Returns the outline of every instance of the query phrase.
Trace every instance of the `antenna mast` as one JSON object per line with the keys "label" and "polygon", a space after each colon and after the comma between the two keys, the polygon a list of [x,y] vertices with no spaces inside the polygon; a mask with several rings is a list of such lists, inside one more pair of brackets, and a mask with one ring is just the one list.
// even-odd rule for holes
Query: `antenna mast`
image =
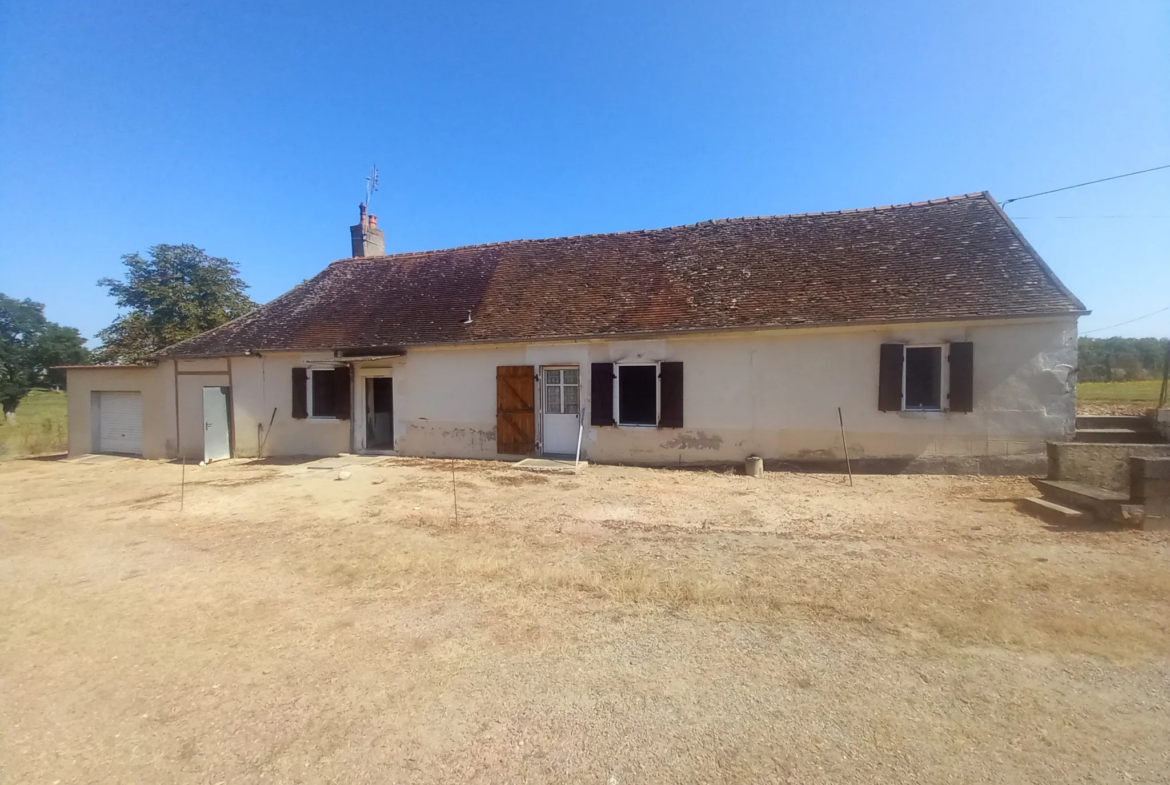
{"label": "antenna mast", "polygon": [[364,204],[368,213],[370,203],[373,193],[377,190],[378,178],[378,171],[375,164],[370,174],[366,179],[366,195]]}

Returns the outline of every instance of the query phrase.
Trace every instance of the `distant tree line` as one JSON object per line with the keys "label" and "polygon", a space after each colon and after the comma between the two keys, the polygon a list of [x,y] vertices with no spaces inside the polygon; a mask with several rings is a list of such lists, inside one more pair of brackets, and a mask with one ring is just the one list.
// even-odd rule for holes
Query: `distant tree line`
{"label": "distant tree line", "polygon": [[1111,337],[1107,338],[1093,338],[1081,337],[1078,342],[1079,366],[1078,381],[1118,381],[1152,379],[1161,379],[1166,358],[1168,339]]}

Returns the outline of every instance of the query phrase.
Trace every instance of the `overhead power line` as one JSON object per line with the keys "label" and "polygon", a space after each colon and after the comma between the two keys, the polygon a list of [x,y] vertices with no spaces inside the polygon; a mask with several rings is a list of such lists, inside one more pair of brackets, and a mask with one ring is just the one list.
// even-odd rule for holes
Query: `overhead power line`
{"label": "overhead power line", "polygon": [[1170,306],[1167,306],[1158,310],[1136,318],[1116,324],[1083,332],[1081,335],[1087,335],[1093,333],[1111,329],[1133,323],[1170,310]]}
{"label": "overhead power line", "polygon": [[1060,215],[1058,216],[1012,216],[1012,220],[1055,220],[1059,219],[1068,220],[1111,219],[1154,219],[1161,220],[1170,219],[1170,215],[1088,215],[1076,216]]}
{"label": "overhead power line", "polygon": [[1167,164],[1147,169],[1100,179],[1063,187],[1028,195],[1008,199],[1001,203],[1000,207],[1004,207],[1013,202],[1072,189],[1100,183],[1164,169],[1170,169],[1170,164]]}

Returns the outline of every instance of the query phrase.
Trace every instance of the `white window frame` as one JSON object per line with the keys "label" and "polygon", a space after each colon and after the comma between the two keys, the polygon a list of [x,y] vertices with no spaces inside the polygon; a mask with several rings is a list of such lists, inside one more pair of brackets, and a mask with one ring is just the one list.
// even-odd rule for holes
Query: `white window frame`
{"label": "white window frame", "polygon": [[[614,420],[616,425],[623,428],[657,428],[661,417],[661,371],[659,362],[627,362],[614,364],[615,370],[614,374],[613,387]],[[621,422],[620,401],[620,380],[621,374],[620,369],[624,367],[653,367],[655,371],[655,420],[654,424],[634,423],[625,423]]]}
{"label": "white window frame", "polygon": [[314,414],[313,403],[313,375],[318,372],[344,371],[346,369],[333,366],[321,366],[307,368],[306,383],[306,399],[308,420],[326,422],[337,422],[340,420],[335,415],[327,416]]}
{"label": "white window frame", "polygon": [[[949,399],[949,371],[948,350],[949,344],[944,343],[920,344],[913,344],[905,343],[903,347],[902,380],[902,412],[913,414],[939,414],[948,412],[947,403]],[[930,349],[939,348],[940,365],[940,400],[938,408],[907,408],[906,381],[908,365],[907,360],[907,349]]]}

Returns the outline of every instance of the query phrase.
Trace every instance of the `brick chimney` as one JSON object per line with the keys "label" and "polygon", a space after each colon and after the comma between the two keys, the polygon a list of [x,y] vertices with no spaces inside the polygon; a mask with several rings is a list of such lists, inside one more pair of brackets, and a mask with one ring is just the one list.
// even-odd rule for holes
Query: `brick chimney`
{"label": "brick chimney", "polygon": [[384,235],[382,231],[378,229],[376,216],[367,213],[365,202],[359,205],[360,219],[358,224],[350,227],[351,233],[352,257],[361,257],[380,256],[385,254]]}

